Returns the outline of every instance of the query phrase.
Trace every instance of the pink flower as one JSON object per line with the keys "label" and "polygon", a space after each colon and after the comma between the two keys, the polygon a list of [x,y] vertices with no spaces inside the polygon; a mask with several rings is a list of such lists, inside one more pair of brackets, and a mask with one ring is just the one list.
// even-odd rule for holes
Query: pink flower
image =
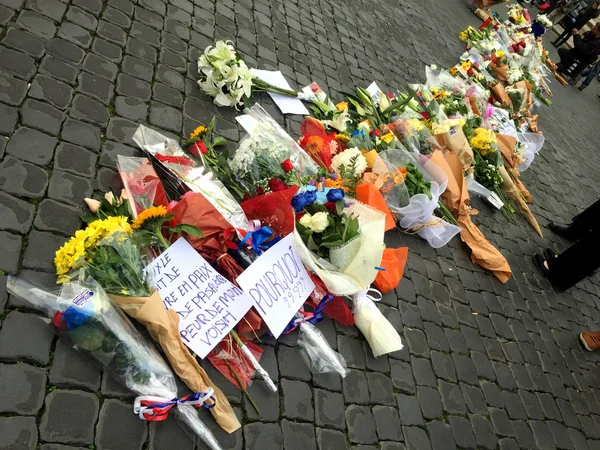
{"label": "pink flower", "polygon": [[95,214],[97,212],[101,205],[101,203],[97,200],[89,198],[85,198],[84,200],[91,212]]}

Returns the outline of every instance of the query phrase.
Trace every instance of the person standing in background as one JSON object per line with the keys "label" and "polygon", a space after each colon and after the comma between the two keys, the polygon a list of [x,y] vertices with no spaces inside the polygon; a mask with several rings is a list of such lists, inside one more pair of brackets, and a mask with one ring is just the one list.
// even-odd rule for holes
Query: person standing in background
{"label": "person standing in background", "polygon": [[556,40],[551,43],[556,47],[559,47],[566,43],[569,39],[574,29],[580,30],[591,20],[597,18],[600,14],[600,2],[594,2],[593,5],[581,11],[574,22],[570,23],[566,26],[565,31],[558,36]]}

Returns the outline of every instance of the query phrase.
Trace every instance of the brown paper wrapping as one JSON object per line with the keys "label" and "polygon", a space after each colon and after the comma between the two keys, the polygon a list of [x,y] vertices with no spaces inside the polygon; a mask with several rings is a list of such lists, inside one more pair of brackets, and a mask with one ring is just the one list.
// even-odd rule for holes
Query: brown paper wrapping
{"label": "brown paper wrapping", "polygon": [[540,226],[527,205],[521,193],[506,170],[504,166],[499,167],[499,171],[503,181],[501,187],[506,192],[509,197],[517,206],[520,212],[539,235],[541,238],[543,235]]}
{"label": "brown paper wrapping", "polygon": [[498,2],[498,0],[474,0],[474,3],[480,8],[496,5]]}
{"label": "brown paper wrapping", "polygon": [[507,64],[497,64],[493,62],[491,62],[489,66],[492,70],[496,76],[496,77],[499,81],[507,83],[506,82],[508,81],[508,77],[509,67]]}
{"label": "brown paper wrapping", "polygon": [[473,151],[460,125],[452,128],[451,132],[435,135],[435,138],[440,145],[453,152],[457,155],[463,165],[463,170],[466,170],[471,167],[474,157]]}
{"label": "brown paper wrapping", "polygon": [[149,297],[125,297],[110,295],[111,301],[118,306],[128,315],[146,327],[153,339],[159,343],[175,372],[193,392],[206,392],[207,387],[213,387],[216,401],[215,407],[210,409],[218,424],[228,433],[232,433],[241,427],[239,422],[226,397],[222,392],[211,380],[203,369],[192,355],[181,339],[179,331],[179,317],[175,311],[165,309],[161,298],[157,291]]}
{"label": "brown paper wrapping", "polygon": [[491,88],[492,93],[497,100],[499,101],[503,108],[508,108],[511,104],[511,100],[504,88],[500,83],[497,83],[496,85]]}
{"label": "brown paper wrapping", "polygon": [[529,129],[534,133],[543,134],[539,131],[538,126],[538,121],[539,115],[536,115],[538,114],[531,116],[530,114],[525,116]]}
{"label": "brown paper wrapping", "polygon": [[478,108],[476,101],[476,99],[474,96],[470,96],[468,97],[470,106],[474,114],[475,114],[481,117],[482,115],[479,109]]}
{"label": "brown paper wrapping", "polygon": [[511,177],[514,183],[525,199],[527,203],[534,203],[530,193],[523,183],[520,178],[520,174],[517,168],[521,161],[514,151],[516,146],[517,139],[511,136],[500,134],[496,134],[497,141],[499,145],[506,170]]}
{"label": "brown paper wrapping", "polygon": [[533,84],[527,80],[525,80],[525,84],[527,89],[528,94],[527,97],[527,109],[530,110],[533,104]]}
{"label": "brown paper wrapping", "polygon": [[469,207],[470,200],[462,169],[462,163],[454,153],[448,151],[445,156],[439,150],[432,155],[431,160],[441,168],[448,176],[448,186],[442,197],[445,205],[455,216],[461,229],[461,239],[472,249],[472,261],[493,273],[503,284],[512,276],[512,272],[505,258],[485,237],[476,225],[471,220],[471,211]]}
{"label": "brown paper wrapping", "polygon": [[485,10],[481,9],[481,7],[478,7],[474,12],[475,15],[484,22],[490,18],[490,14]]}

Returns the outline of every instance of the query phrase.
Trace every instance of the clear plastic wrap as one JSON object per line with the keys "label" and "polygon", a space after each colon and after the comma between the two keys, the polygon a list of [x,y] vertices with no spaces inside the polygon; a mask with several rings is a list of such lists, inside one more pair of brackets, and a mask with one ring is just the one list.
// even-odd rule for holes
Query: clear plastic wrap
{"label": "clear plastic wrap", "polygon": [[124,186],[126,194],[132,213],[135,217],[144,210],[154,205],[159,205],[166,206],[168,203],[162,184],[151,163],[147,158],[133,157],[127,157],[122,155],[118,155],[117,160],[117,167]]}
{"label": "clear plastic wrap", "polygon": [[[178,176],[182,178],[191,191],[201,193],[225,218],[230,224],[236,228],[247,230],[248,222],[242,209],[228,190],[206,165],[193,167],[163,160],[164,165]],[[154,156],[162,155],[163,156],[189,159],[187,155],[175,140],[169,138],[150,128],[140,125],[134,134],[133,139],[143,151]]]}
{"label": "clear plastic wrap", "polygon": [[460,232],[460,228],[433,215],[438,206],[439,198],[446,189],[448,181],[446,174],[426,157],[403,150],[389,149],[379,154],[392,174],[412,163],[421,173],[426,181],[430,183],[431,198],[425,194],[418,194],[408,197],[408,191],[405,195],[401,185],[383,193],[389,208],[397,218],[400,227],[409,230],[416,230],[416,234],[423,238],[434,248],[439,248],[447,244],[451,238]]}
{"label": "clear plastic wrap", "polygon": [[[124,385],[139,396],[136,413],[150,421],[155,412],[150,405],[140,406],[149,397],[154,399],[154,404],[176,404],[184,422],[213,450],[221,449],[213,434],[199,418],[197,412],[191,404],[203,404],[200,400],[187,402],[186,398],[177,400],[177,389],[174,375],[154,347],[141,336],[125,316],[111,304],[106,294],[94,280],[77,281],[64,285],[61,294],[57,296],[31,283],[9,275],[7,282],[7,288],[10,293],[28,302],[35,308],[42,311],[50,318],[60,334],[66,337],[77,350],[81,351],[114,373]],[[197,396],[201,399],[209,398],[212,393],[208,392]],[[212,399],[204,407],[211,407]]]}
{"label": "clear plastic wrap", "polygon": [[546,138],[542,135],[537,133],[522,133],[518,132],[516,135],[517,139],[523,146],[524,150],[521,156],[524,158],[524,162],[523,162],[516,167],[521,172],[525,171],[529,167],[533,161],[535,157],[539,152],[543,146]]}
{"label": "clear plastic wrap", "polygon": [[337,373],[343,378],[347,375],[348,371],[346,362],[342,355],[332,349],[321,331],[315,326],[309,322],[303,322],[299,326],[299,332],[298,343],[303,359],[312,373]]}
{"label": "clear plastic wrap", "polygon": [[407,149],[413,152],[424,154],[428,154],[432,153],[436,150],[441,150],[441,147],[431,132],[422,121],[423,117],[418,113],[410,109],[406,109],[401,115],[393,118],[393,126],[395,134],[401,141]]}

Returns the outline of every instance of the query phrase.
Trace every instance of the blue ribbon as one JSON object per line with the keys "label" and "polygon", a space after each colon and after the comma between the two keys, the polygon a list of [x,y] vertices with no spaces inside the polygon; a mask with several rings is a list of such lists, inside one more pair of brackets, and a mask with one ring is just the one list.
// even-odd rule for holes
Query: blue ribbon
{"label": "blue ribbon", "polygon": [[248,232],[241,242],[238,244],[238,248],[245,246],[249,239],[252,238],[251,245],[256,255],[260,256],[264,252],[275,244],[280,241],[281,237],[277,237],[268,242],[267,241],[273,236],[273,232],[268,226],[263,226],[263,227],[255,231]]}
{"label": "blue ribbon", "polygon": [[86,324],[94,315],[93,311],[86,309],[78,308],[80,307],[71,306],[64,311],[61,319],[64,323],[67,329],[68,330],[72,330],[80,327]]}
{"label": "blue ribbon", "polygon": [[332,301],[334,297],[330,294],[326,294],[323,298],[314,310],[314,311],[307,316],[303,316],[302,318],[298,318],[292,319],[283,331],[282,334],[287,334],[297,328],[300,324],[304,322],[308,322],[314,325],[324,319],[323,311]]}

